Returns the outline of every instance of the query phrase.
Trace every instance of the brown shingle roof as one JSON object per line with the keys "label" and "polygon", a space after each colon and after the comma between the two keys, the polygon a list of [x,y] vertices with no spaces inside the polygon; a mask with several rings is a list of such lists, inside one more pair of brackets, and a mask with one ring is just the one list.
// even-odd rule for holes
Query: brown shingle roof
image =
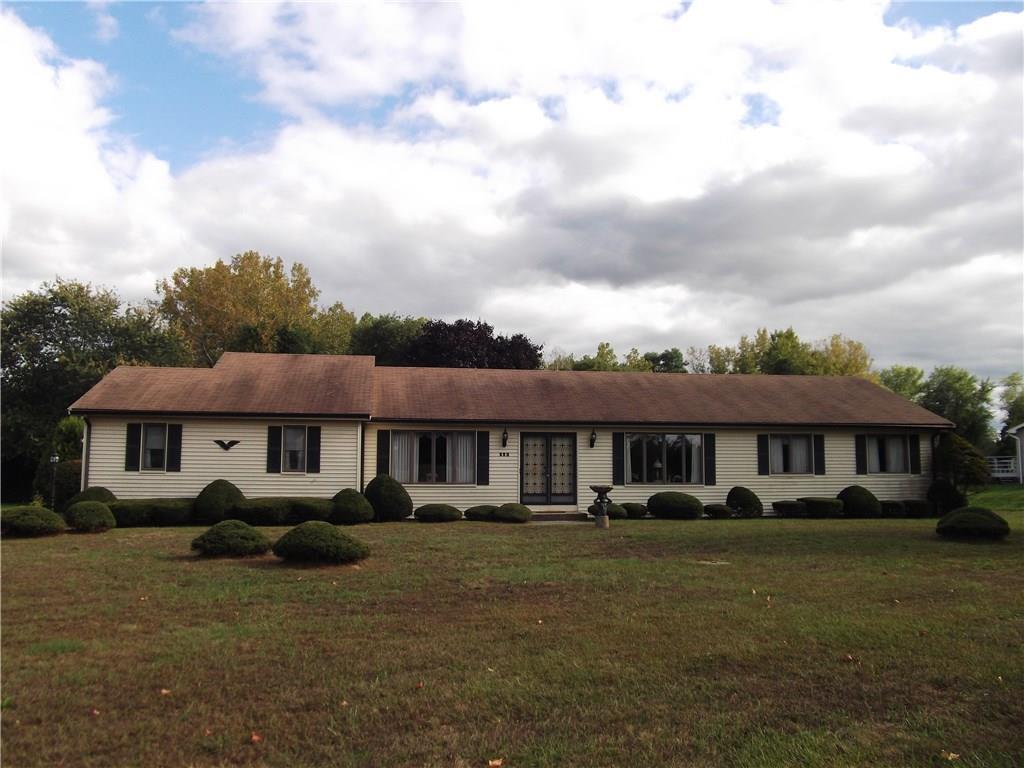
{"label": "brown shingle roof", "polygon": [[354,416],[371,417],[376,420],[497,422],[520,423],[874,426],[950,427],[950,422],[866,380],[850,377],[711,375],[375,367],[373,357],[226,353],[213,369],[118,367],[71,406],[73,411],[84,412]]}

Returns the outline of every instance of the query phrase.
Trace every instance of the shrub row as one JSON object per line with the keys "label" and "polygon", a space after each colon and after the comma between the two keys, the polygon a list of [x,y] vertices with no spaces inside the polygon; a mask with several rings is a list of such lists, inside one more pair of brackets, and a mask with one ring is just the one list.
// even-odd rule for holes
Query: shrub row
{"label": "shrub row", "polygon": [[369,551],[366,545],[348,536],[329,523],[321,520],[306,521],[289,530],[272,545],[262,532],[240,520],[228,519],[215,524],[192,542],[191,547],[203,556],[223,556],[242,557],[260,555],[272,549],[275,555],[283,559],[304,562],[336,564],[354,562],[368,557]]}

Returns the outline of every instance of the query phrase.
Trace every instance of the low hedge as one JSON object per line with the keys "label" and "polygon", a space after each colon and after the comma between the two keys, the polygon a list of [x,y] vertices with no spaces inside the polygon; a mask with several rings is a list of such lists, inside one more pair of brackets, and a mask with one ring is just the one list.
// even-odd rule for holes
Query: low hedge
{"label": "low hedge", "polygon": [[0,535],[7,537],[39,537],[59,534],[66,530],[67,526],[63,518],[56,513],[43,507],[35,506],[22,506],[0,511]]}
{"label": "low hedge", "polygon": [[727,495],[725,503],[728,507],[735,511],[738,517],[745,518],[761,517],[764,511],[763,504],[755,492],[745,487],[740,486],[736,486],[731,489]]}
{"label": "low hedge", "polygon": [[337,564],[355,562],[368,556],[369,550],[364,544],[341,532],[338,528],[324,521],[309,521],[296,526],[284,534],[272,547],[274,554],[283,559],[292,561]]}
{"label": "low hedge", "polygon": [[903,518],[907,516],[905,504],[901,501],[893,500],[880,500],[881,510],[881,516],[884,518]]}
{"label": "low hedge", "polygon": [[231,517],[253,526],[279,526],[288,524],[292,508],[291,499],[284,497],[265,497],[261,498],[246,499],[234,505],[230,513]]}
{"label": "low hedge", "polygon": [[942,537],[961,539],[992,539],[996,540],[1006,538],[1011,531],[1006,520],[991,510],[983,507],[962,507],[947,514],[938,521],[935,532]]}
{"label": "low hedge", "polygon": [[500,506],[495,510],[492,519],[497,522],[512,523],[527,523],[533,515],[532,510],[524,505],[516,503],[508,503]]}
{"label": "low hedge", "polygon": [[796,500],[780,500],[772,503],[772,508],[777,516],[783,518],[801,518],[807,516],[807,508],[804,502]]}
{"label": "low hedge", "polygon": [[881,504],[875,495],[869,490],[859,485],[852,485],[843,489],[836,497],[843,502],[843,516],[851,518],[877,518],[882,516],[882,509]]}
{"label": "low hedge", "polygon": [[189,525],[193,520],[193,501],[189,499],[122,499],[108,505],[116,521],[118,527],[137,527]]}
{"label": "low hedge", "polygon": [[107,504],[97,501],[81,501],[69,506],[65,514],[67,520],[71,527],[79,531],[97,533],[116,527],[116,521]]}
{"label": "low hedge", "polygon": [[289,512],[287,519],[287,524],[296,524],[314,520],[325,521],[329,520],[332,510],[332,500],[328,498],[310,497],[288,497],[290,505]]}
{"label": "low hedge", "polygon": [[704,506],[704,512],[707,517],[714,519],[731,519],[734,515],[734,510],[725,504],[708,504]]}
{"label": "low hedge", "polygon": [[844,509],[844,503],[842,499],[827,497],[801,497],[797,500],[804,503],[807,517],[820,519],[827,518],[837,518],[842,516]]}
{"label": "low hedge", "polygon": [[[608,504],[607,509],[607,515],[609,519],[625,519],[629,516],[623,506],[613,502]],[[596,517],[600,511],[596,503],[589,506],[588,509],[589,514]]]}
{"label": "low hedge", "polygon": [[117,500],[116,496],[106,488],[99,486],[92,486],[76,494],[69,499],[67,505],[69,510],[73,505],[83,501],[100,502],[108,506]]}
{"label": "low hedge", "polygon": [[232,483],[223,479],[217,479],[208,484],[199,494],[195,500],[195,515],[198,522],[209,524],[213,524],[225,519],[232,514],[234,508],[246,499],[243,493]]}
{"label": "low hedge", "polygon": [[258,530],[240,520],[229,519],[217,523],[192,541],[191,548],[204,556],[222,556],[243,557],[265,554],[271,547],[269,540]]}
{"label": "low hedge", "polygon": [[414,512],[414,516],[418,521],[428,523],[436,523],[456,521],[462,519],[462,512],[451,505],[438,503],[433,503],[420,506]]}
{"label": "low hedge", "polygon": [[650,514],[657,518],[668,519],[699,519],[703,514],[703,505],[697,498],[684,493],[671,491],[657,493],[651,496],[646,504]]}
{"label": "low hedge", "polygon": [[621,505],[630,519],[641,519],[647,517],[648,513],[646,505],[639,503],[634,503],[628,502]]}
{"label": "low hedge", "polygon": [[904,516],[911,518],[925,518],[931,516],[933,507],[928,501],[917,499],[906,499],[901,501],[904,508]]}
{"label": "low hedge", "polygon": [[966,507],[968,503],[965,495],[961,492],[947,480],[940,478],[932,482],[927,492],[927,499],[934,507],[936,512],[940,517],[954,510]]}
{"label": "low hedge", "polygon": [[352,525],[371,522],[374,518],[374,509],[364,495],[354,489],[348,488],[340,491],[333,497],[329,522],[336,524]]}
{"label": "low hedge", "polygon": [[499,506],[493,505],[485,504],[471,507],[465,511],[464,516],[469,520],[487,522],[494,520],[494,516]]}
{"label": "low hedge", "polygon": [[398,481],[386,474],[381,474],[372,479],[368,484],[365,491],[365,496],[373,508],[375,515],[374,519],[379,522],[403,520],[411,515],[413,511],[413,503],[408,493]]}

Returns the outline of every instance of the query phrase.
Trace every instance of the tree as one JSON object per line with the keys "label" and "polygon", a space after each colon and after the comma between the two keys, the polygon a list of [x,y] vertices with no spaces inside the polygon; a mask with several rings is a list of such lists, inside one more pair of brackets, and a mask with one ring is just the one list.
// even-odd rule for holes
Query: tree
{"label": "tree", "polygon": [[634,372],[651,372],[653,369],[652,363],[647,359],[645,355],[641,355],[637,348],[632,348],[619,367],[619,370]]}
{"label": "tree", "polygon": [[772,332],[769,338],[769,342],[760,359],[759,365],[760,373],[776,375],[801,375],[815,372],[816,363],[811,345],[801,340],[791,326],[784,331],[778,330]]}
{"label": "tree", "polygon": [[595,356],[585,355],[574,362],[573,370],[588,371],[613,371],[619,368],[617,357],[609,342],[599,342]]}
{"label": "tree", "polygon": [[355,323],[355,314],[347,310],[341,302],[337,302],[321,310],[315,315],[311,331],[318,352],[324,354],[348,354],[351,348],[351,341]]}
{"label": "tree", "polygon": [[678,348],[674,347],[660,353],[652,352],[645,353],[644,357],[650,365],[650,369],[657,373],[687,373],[687,363],[682,352]]}
{"label": "tree", "polygon": [[395,314],[384,314],[376,316],[366,313],[358,320],[353,329],[351,339],[351,353],[361,355],[374,355],[378,365],[410,365],[413,346],[420,335],[423,326],[426,320],[422,318],[402,317]]}
{"label": "tree", "polygon": [[906,366],[895,364],[879,372],[879,379],[881,384],[894,392],[911,401],[917,402],[924,389],[924,371],[914,366]]}
{"label": "tree", "polygon": [[865,345],[861,342],[848,338],[841,334],[835,334],[815,344],[812,353],[814,372],[822,375],[859,376],[867,378],[874,378],[871,369],[873,361]]}
{"label": "tree", "polygon": [[543,363],[543,345],[534,344],[526,335],[520,333],[509,336],[500,335],[495,338],[492,347],[492,354],[489,367],[493,368],[516,369],[536,369],[541,367]]}
{"label": "tree", "polygon": [[493,343],[493,328],[486,323],[462,319],[451,322],[440,320],[428,320],[423,324],[420,334],[411,347],[411,364],[421,366],[467,368],[486,368]]}
{"label": "tree", "polygon": [[992,441],[992,414],[989,401],[993,390],[993,384],[987,380],[979,380],[967,370],[953,366],[937,366],[925,381],[919,402],[922,406],[955,423],[955,432],[977,448],[985,450]]}
{"label": "tree", "polygon": [[964,438],[954,433],[947,433],[942,436],[936,449],[934,458],[939,475],[946,478],[959,490],[965,494],[972,488],[984,486],[989,483],[991,479],[986,460],[979,450]]}
{"label": "tree", "polygon": [[53,432],[69,406],[118,364],[182,365],[187,362],[187,354],[181,338],[167,328],[151,310],[135,307],[124,307],[114,291],[59,279],[16,297],[5,305],[2,312],[3,335],[0,339],[0,355],[2,390],[3,491],[5,498],[24,499],[30,492],[30,483],[40,457],[50,451]]}
{"label": "tree", "polygon": [[1009,429],[1024,423],[1024,377],[1017,371],[1007,376],[1000,382],[1001,388],[999,399],[1001,408],[1005,414],[1003,425],[1000,432],[1000,438],[994,450],[995,455],[1016,455],[1016,441],[1007,435]]}

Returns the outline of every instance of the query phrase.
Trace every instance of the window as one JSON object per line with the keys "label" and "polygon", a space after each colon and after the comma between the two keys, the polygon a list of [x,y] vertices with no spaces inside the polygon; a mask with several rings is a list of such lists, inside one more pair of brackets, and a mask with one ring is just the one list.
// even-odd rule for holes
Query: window
{"label": "window", "polygon": [[703,455],[702,434],[647,434],[627,434],[627,474],[630,483],[645,484],[703,484]]}
{"label": "window", "polygon": [[301,473],[306,471],[306,434],[307,430],[305,426],[284,426],[283,431],[283,451],[282,472],[297,472]]}
{"label": "window", "polygon": [[476,432],[453,432],[431,431],[418,432],[393,430],[391,438],[391,475],[401,483],[436,483],[473,484],[476,478]]}
{"label": "window", "polygon": [[167,424],[143,424],[142,457],[142,469],[161,471],[166,469],[167,445]]}
{"label": "window", "polygon": [[770,438],[770,470],[772,474],[811,474],[813,470],[812,453],[812,440],[811,435],[777,435],[773,434]]}
{"label": "window", "polygon": [[867,456],[869,473],[909,473],[909,453],[906,435],[867,436]]}

